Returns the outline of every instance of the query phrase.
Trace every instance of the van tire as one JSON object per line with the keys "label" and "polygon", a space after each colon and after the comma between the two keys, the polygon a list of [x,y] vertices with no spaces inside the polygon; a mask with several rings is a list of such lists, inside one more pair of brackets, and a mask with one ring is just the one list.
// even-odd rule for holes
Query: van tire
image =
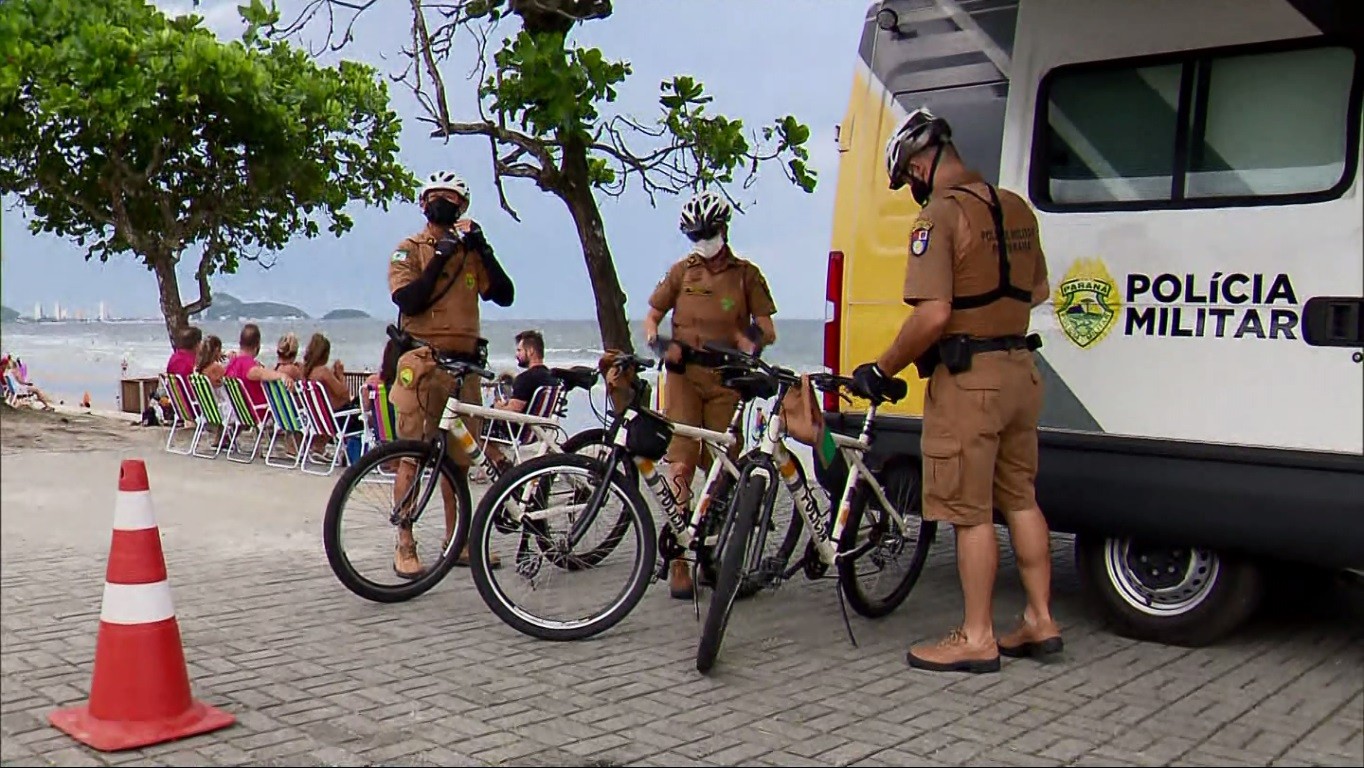
{"label": "van tire", "polygon": [[[1118,634],[1135,639],[1185,647],[1199,647],[1212,644],[1242,625],[1259,606],[1264,590],[1263,574],[1255,562],[1225,553],[1179,545],[1164,545],[1092,534],[1077,534],[1075,540],[1076,565],[1089,602],[1103,615]],[[1139,606],[1143,595],[1154,599],[1144,608]]]}

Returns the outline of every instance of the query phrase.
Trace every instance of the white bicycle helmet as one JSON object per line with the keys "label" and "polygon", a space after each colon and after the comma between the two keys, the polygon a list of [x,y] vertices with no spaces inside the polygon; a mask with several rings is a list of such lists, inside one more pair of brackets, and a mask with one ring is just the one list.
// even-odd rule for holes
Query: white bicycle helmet
{"label": "white bicycle helmet", "polygon": [[467,206],[470,201],[470,193],[467,183],[460,177],[451,171],[437,171],[429,176],[420,191],[419,200],[424,200],[429,191],[444,190],[456,192],[463,198]]}
{"label": "white bicycle helmet", "polygon": [[937,117],[927,108],[919,108],[910,114],[889,139],[885,148],[886,167],[891,189],[899,189],[907,183],[907,175],[903,172],[909,158],[928,147],[951,142],[951,129],[946,121]]}
{"label": "white bicycle helmet", "polygon": [[683,232],[692,233],[715,228],[730,221],[732,213],[732,207],[724,196],[708,189],[695,194],[682,206],[679,227]]}

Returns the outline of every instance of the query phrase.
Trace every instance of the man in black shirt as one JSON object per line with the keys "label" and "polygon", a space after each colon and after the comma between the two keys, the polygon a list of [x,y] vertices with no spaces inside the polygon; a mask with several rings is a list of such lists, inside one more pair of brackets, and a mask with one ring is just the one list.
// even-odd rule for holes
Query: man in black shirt
{"label": "man in black shirt", "polygon": [[[516,336],[516,357],[518,366],[524,369],[513,381],[511,394],[508,398],[495,400],[493,408],[524,413],[534,404],[538,408],[552,407],[551,403],[533,402],[539,388],[557,385],[559,381],[544,363],[544,341],[541,332],[527,329]],[[501,468],[506,468],[506,461],[499,446],[490,443],[487,448],[488,456]],[[509,440],[508,423],[500,421],[491,425],[491,434],[495,439]],[[522,429],[522,437],[530,437],[530,432]]]}
{"label": "man in black shirt", "polygon": [[544,362],[544,337],[536,330],[527,330],[516,335],[516,358],[518,366],[524,369],[514,380],[510,397],[495,404],[496,408],[525,413],[532,401],[537,390],[541,387],[554,385],[559,382],[552,374]]}

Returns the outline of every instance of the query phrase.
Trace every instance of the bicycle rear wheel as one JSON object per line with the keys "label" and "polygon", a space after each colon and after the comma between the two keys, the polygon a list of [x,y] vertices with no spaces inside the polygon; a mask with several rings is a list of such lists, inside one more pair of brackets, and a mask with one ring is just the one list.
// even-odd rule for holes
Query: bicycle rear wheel
{"label": "bicycle rear wheel", "polygon": [[755,527],[757,515],[765,494],[768,477],[749,472],[740,476],[740,485],[719,543],[721,554],[717,577],[697,651],[696,669],[704,675],[712,668],[721,646],[731,610],[744,576],[744,566],[750,539]]}
{"label": "bicycle rear wheel", "polygon": [[[421,595],[439,583],[455,563],[468,535],[471,504],[467,477],[448,456],[437,455],[435,443],[416,440],[394,440],[367,452],[341,474],[330,496],[323,521],[323,541],[329,564],[339,581],[352,592],[368,600],[385,603],[402,602]],[[400,524],[411,526],[419,557],[427,569],[413,580],[393,572],[394,549]],[[395,472],[404,461],[416,466],[412,482],[400,482]],[[454,521],[448,520],[443,490],[437,486],[441,480],[448,482],[454,509]],[[384,574],[388,580],[378,581],[378,574]],[[362,570],[361,563],[373,567]]]}
{"label": "bicycle rear wheel", "polygon": [[921,473],[916,466],[905,462],[896,462],[885,467],[879,477],[888,500],[904,521],[905,528],[901,528],[885,509],[865,479],[860,480],[839,544],[838,569],[841,587],[848,602],[858,614],[870,618],[881,618],[892,612],[906,599],[921,573],[936,533],[937,522],[923,520],[921,514]]}
{"label": "bicycle rear wheel", "polygon": [[[646,592],[657,556],[657,543],[653,519],[637,488],[618,470],[606,479],[607,463],[576,454],[553,454],[535,458],[516,466],[490,487],[473,516],[469,543],[472,577],[483,601],[503,622],[526,635],[546,640],[565,641],[586,638],[608,630],[628,615]],[[489,567],[489,553],[499,549],[510,566],[495,570]]]}

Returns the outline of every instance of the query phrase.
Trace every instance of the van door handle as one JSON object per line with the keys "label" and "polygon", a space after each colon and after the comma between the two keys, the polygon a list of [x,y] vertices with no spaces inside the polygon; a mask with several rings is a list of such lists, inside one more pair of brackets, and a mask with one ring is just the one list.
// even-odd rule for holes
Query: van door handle
{"label": "van door handle", "polygon": [[1364,347],[1364,297],[1311,297],[1304,306],[1302,324],[1303,337],[1307,344],[1314,346],[1333,347]]}

